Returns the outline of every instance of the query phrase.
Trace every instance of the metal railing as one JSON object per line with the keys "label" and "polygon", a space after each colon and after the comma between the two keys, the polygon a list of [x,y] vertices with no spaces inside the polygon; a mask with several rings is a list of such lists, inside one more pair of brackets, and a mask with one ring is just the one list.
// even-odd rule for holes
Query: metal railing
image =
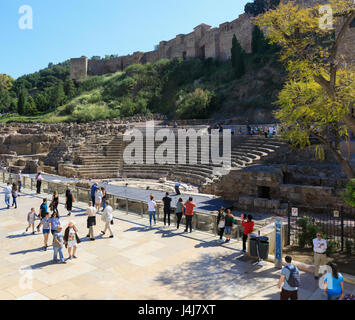
{"label": "metal railing", "polygon": [[[107,192],[107,198],[114,210],[118,210],[125,211],[127,215],[132,214],[148,218],[148,208],[147,201],[131,198],[124,195],[111,194]],[[42,180],[41,191],[46,194],[53,194],[56,190],[59,196],[65,197],[66,190],[69,188],[76,202],[81,202],[88,203],[91,199],[91,194],[90,189],[79,187],[67,182],[53,182]],[[210,213],[199,212],[198,209],[194,211],[193,222],[193,229],[210,233],[217,235],[218,230],[217,225],[217,214],[212,212]],[[0,169],[0,181],[3,183],[14,183],[18,184],[18,174],[11,173]],[[36,191],[36,179],[23,175],[21,179],[22,188]],[[158,203],[156,211],[157,221],[161,222],[164,220],[163,205],[159,204]],[[234,231],[234,237],[238,239],[241,237],[241,228],[238,224]],[[175,214],[171,214],[171,222],[176,224],[177,218]],[[185,219],[184,215],[181,224],[185,226]]]}

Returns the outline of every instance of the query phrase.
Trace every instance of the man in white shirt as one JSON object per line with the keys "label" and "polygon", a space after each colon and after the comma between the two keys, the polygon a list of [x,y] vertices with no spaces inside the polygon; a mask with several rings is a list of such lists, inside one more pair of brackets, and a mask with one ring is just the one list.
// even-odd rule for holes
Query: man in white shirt
{"label": "man in white shirt", "polygon": [[87,217],[88,215],[87,223],[87,227],[89,230],[89,234],[86,236],[92,241],[96,240],[95,239],[94,234],[94,227],[96,224],[96,210],[93,206],[93,203],[89,201],[89,205],[86,211]]}
{"label": "man in white shirt", "polygon": [[5,202],[7,206],[7,209],[10,209],[10,200],[12,193],[12,189],[10,183],[7,183],[7,185],[4,189],[5,197]]}
{"label": "man in white shirt", "polygon": [[109,230],[110,234],[110,238],[114,238],[112,230],[110,226],[113,220],[113,208],[109,205],[109,201],[107,199],[105,203],[106,205],[106,206],[102,214],[102,220],[105,224],[105,230],[100,232],[104,235],[105,235],[107,230]]}
{"label": "man in white shirt", "polygon": [[327,243],[325,239],[323,239],[321,233],[317,233],[317,237],[313,240],[314,262],[315,266],[315,279],[319,280],[319,267],[327,264],[327,258],[326,253],[327,247]]}

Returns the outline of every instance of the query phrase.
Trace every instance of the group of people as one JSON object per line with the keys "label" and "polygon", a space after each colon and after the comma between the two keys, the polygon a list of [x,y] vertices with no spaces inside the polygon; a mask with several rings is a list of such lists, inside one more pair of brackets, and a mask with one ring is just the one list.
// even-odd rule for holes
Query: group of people
{"label": "group of people", "polygon": [[5,197],[5,202],[8,210],[10,207],[11,196],[12,198],[12,203],[11,207],[14,207],[16,210],[18,206],[17,201],[17,200],[20,191],[18,186],[15,182],[11,185],[10,183],[7,183],[7,185],[4,189]]}
{"label": "group of people", "polygon": [[[314,261],[315,269],[314,274],[315,280],[319,280],[321,266],[327,266],[332,270],[324,275],[323,283],[324,293],[328,300],[338,300],[344,298],[344,280],[343,275],[339,272],[337,264],[333,262],[328,262],[326,253],[327,247],[327,241],[323,238],[321,233],[317,233],[317,235],[313,242]],[[301,284],[299,271],[297,267],[292,264],[292,257],[288,256],[285,259],[286,265],[282,270],[278,286],[281,290],[281,294],[280,296],[281,300],[298,300],[298,291]]]}
{"label": "group of people", "polygon": [[[52,233],[52,244],[54,253],[53,258],[53,262],[66,263],[64,258],[63,247],[67,248],[69,260],[78,258],[76,257],[77,246],[81,241],[78,234],[78,230],[74,222],[70,221],[64,232],[62,226],[58,209],[59,201],[59,197],[58,192],[54,192],[50,205],[48,207],[48,200],[44,198],[37,215],[35,208],[31,208],[30,212],[27,215],[27,224],[26,231],[27,233],[31,228],[34,235],[36,231],[40,232],[41,226],[44,240],[44,245],[43,250],[47,252],[49,236]],[[108,230],[110,233],[110,238],[114,238],[111,226],[113,223],[113,210],[106,199],[104,208],[101,218],[104,223],[104,227],[100,234],[105,235]],[[91,201],[85,213],[88,215],[87,226],[89,230],[88,238],[95,241],[94,231],[94,227],[96,224],[96,215],[99,211],[99,208],[95,208]],[[71,215],[74,198],[69,188],[66,192],[66,208],[68,211],[68,216]],[[36,228],[35,226],[35,222],[38,218],[40,221]],[[49,208],[52,212],[50,215]]]}
{"label": "group of people", "polygon": [[[185,232],[188,232],[189,229],[191,234],[192,230],[192,221],[194,213],[194,209],[196,205],[193,201],[192,196],[184,203],[183,198],[179,198],[177,203],[175,212],[176,216],[176,225],[179,230],[183,215],[186,219],[186,227]],[[171,204],[172,200],[168,191],[165,196],[162,200],[164,207],[164,227],[170,227],[171,223],[171,214],[173,211]],[[150,227],[152,227],[152,220],[155,224],[157,223],[156,214],[157,204],[154,199],[154,195],[150,195],[150,199],[148,202],[148,211]]]}

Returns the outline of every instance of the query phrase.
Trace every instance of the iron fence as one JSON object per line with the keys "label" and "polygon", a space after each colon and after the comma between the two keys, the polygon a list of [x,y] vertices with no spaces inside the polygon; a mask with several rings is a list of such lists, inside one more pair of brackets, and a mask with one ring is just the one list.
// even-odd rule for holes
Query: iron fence
{"label": "iron fence", "polygon": [[304,247],[312,247],[312,241],[316,236],[317,232],[321,233],[328,243],[328,250],[331,250],[343,252],[345,251],[351,254],[355,252],[355,218],[345,215],[343,207],[335,208],[325,208],[323,214],[315,214],[300,212],[289,204],[288,217],[288,231],[287,244],[303,248]]}

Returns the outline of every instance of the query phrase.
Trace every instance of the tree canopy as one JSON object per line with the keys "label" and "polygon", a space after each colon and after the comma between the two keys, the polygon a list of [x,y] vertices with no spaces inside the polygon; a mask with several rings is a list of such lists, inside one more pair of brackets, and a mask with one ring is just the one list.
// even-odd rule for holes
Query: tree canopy
{"label": "tree canopy", "polygon": [[281,61],[286,65],[288,73],[288,80],[279,96],[278,102],[280,109],[276,112],[276,116],[281,122],[284,127],[284,138],[291,142],[296,146],[303,148],[311,144],[311,138],[317,139],[321,144],[316,147],[316,154],[320,159],[324,156],[324,145],[331,151],[335,158],[342,166],[349,179],[354,178],[354,172],[349,162],[340,151],[340,141],[348,137],[351,131],[355,134],[355,120],[351,111],[355,100],[355,73],[354,66],[346,62],[348,57],[344,57],[339,54],[339,47],[344,41],[344,37],[351,23],[355,18],[354,0],[328,0],[332,8],[334,28],[320,28],[323,14],[319,9],[321,5],[316,5],[312,7],[304,7],[291,2],[280,4],[277,9],[271,10],[255,18],[256,25],[261,29],[266,30],[268,38],[271,44],[278,44],[281,48]]}

